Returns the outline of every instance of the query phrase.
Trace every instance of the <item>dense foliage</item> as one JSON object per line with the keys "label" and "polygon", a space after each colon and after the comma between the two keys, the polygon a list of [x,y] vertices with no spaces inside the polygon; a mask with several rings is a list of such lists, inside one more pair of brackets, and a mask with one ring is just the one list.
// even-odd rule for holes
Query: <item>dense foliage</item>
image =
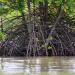
{"label": "dense foliage", "polygon": [[[48,2],[48,10],[49,16],[52,15],[56,15],[59,8],[62,7],[60,8],[64,9],[66,15],[70,17],[74,17],[75,13],[75,1],[73,0],[46,0],[48,1],[45,0],[0,0],[0,16],[5,20],[7,20],[7,22],[12,20],[13,19],[18,16],[21,16],[22,12],[26,13],[24,14],[28,14],[29,11],[27,10],[30,9],[31,11],[32,12],[34,8],[33,9],[34,2],[35,4],[35,9],[39,9],[37,8],[39,5],[39,3],[43,2],[44,6],[46,2],[47,3]],[[8,27],[7,28],[4,24],[4,29],[8,28]],[[9,26],[10,28],[11,26],[12,25]]]}
{"label": "dense foliage", "polygon": [[[16,50],[18,53],[18,50],[24,51],[23,55],[27,54],[27,56],[29,52],[33,51],[33,53],[30,53],[35,55],[36,53],[41,54],[37,51],[44,50],[42,51],[46,51],[46,55],[48,55],[48,50],[52,50],[53,55],[63,55],[65,49],[69,49],[70,48],[71,50],[75,48],[72,45],[73,42],[75,42],[74,38],[75,18],[75,0],[0,0],[0,39],[1,43],[3,40],[5,46],[6,46],[8,41],[10,43],[12,40],[13,46],[15,45],[16,47],[13,48],[13,51],[9,54],[10,53],[6,54],[9,55],[13,54]],[[62,48],[56,48],[58,47],[57,44],[53,43],[55,42],[59,42],[60,44],[59,46]],[[25,53],[25,50],[27,50],[27,53]],[[6,49],[4,46],[3,48],[6,50]],[[58,54],[57,51],[58,49],[59,49]],[[71,34],[71,35],[68,34],[72,33]],[[20,53],[19,51],[18,55]],[[61,52],[59,51],[62,50]],[[64,37],[64,41],[63,39]],[[74,40],[71,40],[72,39]]]}

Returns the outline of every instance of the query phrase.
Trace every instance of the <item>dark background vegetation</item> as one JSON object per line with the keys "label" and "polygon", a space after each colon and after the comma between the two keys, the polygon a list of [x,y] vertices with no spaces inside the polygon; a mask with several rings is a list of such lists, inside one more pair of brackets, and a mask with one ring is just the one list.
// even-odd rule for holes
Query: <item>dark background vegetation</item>
{"label": "dark background vegetation", "polygon": [[0,56],[41,56],[45,55],[50,56],[63,56],[67,55],[68,56],[75,55],[75,0],[0,0]]}

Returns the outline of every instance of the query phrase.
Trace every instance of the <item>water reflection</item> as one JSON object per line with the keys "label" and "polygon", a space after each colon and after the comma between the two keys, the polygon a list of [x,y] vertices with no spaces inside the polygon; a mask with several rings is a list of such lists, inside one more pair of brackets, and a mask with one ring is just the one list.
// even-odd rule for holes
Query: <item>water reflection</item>
{"label": "water reflection", "polygon": [[[75,75],[75,58],[73,57],[35,57],[37,58],[33,57],[35,58],[3,58],[3,61],[1,57],[0,62],[0,75],[5,75],[10,73],[11,74],[15,73],[17,75],[17,74],[20,75],[73,75],[74,74]],[[1,74],[2,73],[4,74]]]}

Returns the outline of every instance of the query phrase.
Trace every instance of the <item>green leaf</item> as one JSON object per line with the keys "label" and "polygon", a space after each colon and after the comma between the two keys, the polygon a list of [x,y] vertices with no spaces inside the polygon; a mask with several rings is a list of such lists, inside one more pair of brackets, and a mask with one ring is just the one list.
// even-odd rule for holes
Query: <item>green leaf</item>
{"label": "green leaf", "polygon": [[4,32],[0,32],[0,41],[3,40],[7,39],[6,38],[6,34]]}
{"label": "green leaf", "polygon": [[50,46],[48,46],[48,49],[52,49],[52,47]]}

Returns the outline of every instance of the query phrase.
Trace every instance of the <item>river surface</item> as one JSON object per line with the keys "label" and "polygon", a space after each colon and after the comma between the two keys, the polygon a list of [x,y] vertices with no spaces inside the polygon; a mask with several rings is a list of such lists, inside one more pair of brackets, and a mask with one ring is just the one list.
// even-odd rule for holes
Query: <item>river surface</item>
{"label": "river surface", "polygon": [[29,58],[0,58],[0,75],[75,75],[75,57],[31,57]]}

